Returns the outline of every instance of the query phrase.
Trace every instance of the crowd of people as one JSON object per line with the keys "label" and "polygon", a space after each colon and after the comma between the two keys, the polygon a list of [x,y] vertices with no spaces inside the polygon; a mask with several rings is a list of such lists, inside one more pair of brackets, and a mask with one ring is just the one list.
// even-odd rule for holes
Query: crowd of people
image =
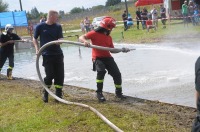
{"label": "crowd of people", "polygon": [[[152,9],[149,13],[146,8],[147,7],[143,7],[142,10],[138,7],[136,12],[135,13],[136,19],[137,29],[140,29],[140,24],[141,22],[142,30],[147,29],[148,32],[150,30],[148,29],[154,28],[154,29],[158,28],[158,19],[161,19],[162,25],[163,23],[163,28],[166,28],[166,10],[164,6],[162,5],[160,5],[160,14],[154,5]],[[124,11],[124,13],[122,15],[122,19],[124,23],[124,30],[125,32],[128,28],[128,19],[127,15],[128,16],[126,11]],[[150,22],[151,21],[153,22]]]}
{"label": "crowd of people", "polygon": [[[135,13],[136,18],[135,18],[137,29],[140,29],[140,22],[141,24],[142,30],[147,29],[148,32],[150,30],[147,28],[147,22],[147,21],[151,20],[152,21],[152,25],[148,27],[154,27],[158,28],[158,20],[161,20],[162,26],[163,24],[162,28],[166,28],[167,15],[166,14],[166,8],[162,5],[161,4],[159,10],[154,6],[152,6],[152,8],[149,12],[146,7],[143,7],[142,10],[139,6],[137,9]],[[182,4],[181,13],[183,15],[179,16],[179,17],[183,19],[183,22],[184,26],[188,26],[188,24],[191,20],[191,22],[194,26],[199,25],[200,21],[200,11],[198,7],[194,2],[190,0],[189,2],[185,1],[184,2],[183,6]],[[127,26],[128,20],[128,15],[126,10],[125,10],[122,15],[122,19],[124,24],[124,30],[125,32],[128,28],[128,24]],[[149,21],[148,24],[149,26]]]}
{"label": "crowd of people", "polygon": [[186,1],[185,0],[183,4],[182,5],[182,11],[184,26],[188,26],[189,21],[191,21],[194,26],[199,25],[200,21],[199,16],[200,18],[200,11],[197,5],[195,4],[194,3],[194,2],[190,0],[189,3]]}

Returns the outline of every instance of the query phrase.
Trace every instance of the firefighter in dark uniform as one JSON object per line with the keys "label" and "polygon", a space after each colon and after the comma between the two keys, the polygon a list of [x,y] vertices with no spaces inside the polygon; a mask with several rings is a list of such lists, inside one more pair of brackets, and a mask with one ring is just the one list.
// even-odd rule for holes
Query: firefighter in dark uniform
{"label": "firefighter in dark uniform", "polygon": [[[195,65],[195,80],[196,96],[196,100],[197,114],[192,127],[192,132],[200,132],[200,57],[199,57],[196,62]],[[195,4],[199,5],[198,6],[200,5],[200,1],[198,0],[194,0]]]}
{"label": "firefighter in dark uniform", "polygon": [[[60,46],[60,43],[47,47],[42,53],[43,59],[43,65],[45,69],[45,72],[46,76],[44,79],[45,84],[50,88],[53,82],[52,82],[54,79],[54,86],[56,90],[56,96],[59,96],[57,97],[62,98],[62,91],[64,80],[64,62],[63,60],[64,58],[62,50]],[[33,42],[36,50],[36,54],[38,53],[39,49],[38,40],[37,40],[40,35],[40,45],[41,47],[48,42],[58,40],[63,38],[62,29],[61,25],[59,24],[57,24],[58,18],[58,12],[53,10],[50,10],[48,14],[47,21],[39,24],[40,25],[37,25],[34,33]],[[43,95],[43,100],[46,104],[48,101],[48,93],[44,88]]]}
{"label": "firefighter in dark uniform", "polygon": [[12,71],[14,67],[14,45],[15,41],[13,40],[21,40],[21,39],[17,34],[13,33],[12,32],[14,28],[11,24],[7,24],[5,27],[5,32],[2,33],[0,37],[1,48],[0,63],[0,71],[1,71],[3,66],[5,63],[8,57],[9,62],[9,66],[7,70],[7,79],[11,80],[15,79],[12,76]]}
{"label": "firefighter in dark uniform", "polygon": [[[108,71],[108,75],[109,73],[113,78],[115,86],[116,90],[115,88],[116,97],[122,99],[126,98],[124,97],[122,93],[122,80],[120,71],[114,59],[111,55],[109,51],[100,50],[92,48],[92,52],[93,68],[94,72],[96,69],[97,73],[96,79],[97,87],[97,92],[96,90],[98,100],[101,102],[107,101],[106,100],[102,93],[103,87],[104,77],[106,73],[106,69]],[[102,20],[99,27],[96,29],[86,34],[79,37],[79,40],[85,44],[85,46],[89,46],[91,44],[86,40],[90,39],[93,45],[101,46],[105,47],[114,48],[114,46],[110,34],[112,30],[116,25],[116,21],[112,18],[110,17],[106,17],[102,19]],[[128,52],[131,51],[127,48],[123,48],[123,52]]]}

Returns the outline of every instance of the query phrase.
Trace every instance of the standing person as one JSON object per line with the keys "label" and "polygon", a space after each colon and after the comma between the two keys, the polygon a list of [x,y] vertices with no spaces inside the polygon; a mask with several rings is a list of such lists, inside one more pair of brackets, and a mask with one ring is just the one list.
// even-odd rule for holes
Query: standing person
{"label": "standing person", "polygon": [[188,13],[191,21],[193,25],[194,26],[195,26],[194,17],[194,11],[195,7],[194,9],[194,3],[190,0],[188,6]]}
{"label": "standing person", "polygon": [[84,22],[85,21],[81,20],[80,25],[81,30],[84,35],[85,33],[85,31]]}
{"label": "standing person", "polygon": [[166,8],[162,5],[160,5],[160,11],[161,21],[163,25],[163,28],[166,28]]}
{"label": "standing person", "polygon": [[40,23],[45,22],[45,20],[46,22],[45,17],[41,17],[40,19]]}
{"label": "standing person", "polygon": [[184,4],[182,6],[182,11],[183,19],[184,27],[187,25],[188,28],[188,19],[187,21],[188,17],[188,10],[187,1],[184,1]]}
{"label": "standing person", "polygon": [[144,8],[141,13],[142,26],[143,30],[146,28],[146,23],[147,17],[147,13]]}
{"label": "standing person", "polygon": [[[121,99],[125,99],[125,96],[123,96],[122,91],[122,80],[120,71],[114,59],[111,55],[109,51],[106,51],[92,48],[92,52],[93,70],[96,71],[97,71],[96,84],[97,82],[97,92],[96,90],[98,100],[101,102],[107,101],[106,100],[102,93],[103,89],[104,76],[105,76],[107,70],[108,72],[113,78],[115,86],[116,90],[115,88],[116,97]],[[111,48],[115,48],[114,47],[110,34],[112,30],[116,25],[116,21],[112,18],[110,17],[106,17],[102,19],[102,20],[99,27],[96,29],[86,34],[79,37],[79,40],[85,44],[85,46],[89,46],[91,44],[87,41],[90,39],[93,45],[102,46]],[[127,48],[123,48],[123,52],[128,52],[131,51]],[[117,53],[119,52],[114,52]]]}
{"label": "standing person", "polygon": [[126,10],[125,9],[123,15],[122,13],[122,18],[124,25],[124,31],[126,31],[128,29],[127,24],[127,19],[128,19]]}
{"label": "standing person", "polygon": [[90,21],[87,16],[84,20],[84,24],[86,32],[89,32],[90,30]]}
{"label": "standing person", "polygon": [[12,76],[12,71],[14,67],[14,45],[15,41],[13,40],[21,40],[21,39],[17,34],[13,33],[14,28],[11,24],[7,24],[5,27],[5,32],[2,33],[0,37],[1,52],[0,53],[0,73],[2,69],[2,68],[5,63],[8,57],[9,63],[9,65],[7,71],[7,79],[9,80],[13,80],[14,78]]}
{"label": "standing person", "polygon": [[193,132],[199,132],[200,130],[200,57],[199,57],[196,62],[195,65],[195,82],[196,96],[196,103],[197,111],[197,115],[193,124],[192,131]]}
{"label": "standing person", "polygon": [[199,25],[199,17],[200,13],[199,15],[199,9],[196,7],[195,6],[194,13],[194,22],[195,24],[193,25]]}
{"label": "standing person", "polygon": [[153,24],[154,25],[157,27],[158,27],[158,13],[156,7],[155,9],[155,5],[151,11]]}
{"label": "standing person", "polygon": [[137,29],[139,29],[139,24],[141,21],[141,12],[139,7],[136,12],[136,16],[137,24]]}
{"label": "standing person", "polygon": [[[46,76],[44,79],[45,84],[50,88],[52,84],[53,78],[54,80],[54,86],[56,90],[56,96],[59,96],[57,97],[62,98],[62,90],[64,79],[64,66],[63,57],[64,59],[63,53],[59,44],[60,44],[59,42],[58,44],[52,45],[48,47],[42,52],[43,60],[43,65],[45,69],[45,72]],[[50,10],[48,13],[47,20],[46,22],[41,23],[36,27],[33,39],[33,42],[36,50],[36,54],[37,54],[39,49],[38,40],[37,40],[40,35],[40,47],[49,42],[52,41],[58,40],[63,38],[62,29],[62,28],[60,24],[57,24],[58,18],[58,12],[54,10]],[[48,93],[44,88],[43,93],[43,100],[46,104],[48,101]]]}

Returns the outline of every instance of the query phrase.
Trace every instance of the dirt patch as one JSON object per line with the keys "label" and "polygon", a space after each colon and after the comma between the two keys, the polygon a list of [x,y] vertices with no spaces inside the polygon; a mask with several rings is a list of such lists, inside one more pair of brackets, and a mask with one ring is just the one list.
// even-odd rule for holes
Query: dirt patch
{"label": "dirt patch", "polygon": [[[117,100],[114,95],[115,94],[108,93],[104,93],[105,96],[107,100],[106,103],[109,104],[115,104],[120,107],[127,109],[132,110],[143,112],[147,114],[166,115],[171,115],[169,116],[164,116],[165,118],[160,120],[166,121],[167,123],[168,119],[168,118],[172,118],[176,122],[171,122],[174,126],[179,127],[187,128],[187,129],[191,128],[193,120],[196,114],[196,109],[189,107],[187,107],[175,105],[165,103],[146,100],[127,96],[127,100]],[[67,85],[66,84],[63,88],[64,94],[64,99],[74,102],[80,102],[86,104],[93,102],[94,103],[98,103],[98,102],[95,96],[96,95],[94,90],[73,86]],[[17,78],[16,80],[12,80],[12,81],[5,79],[1,79],[0,81],[1,87],[8,86],[6,85],[13,87],[17,85],[23,85],[24,88],[29,88],[33,90],[36,90],[37,92],[42,90],[42,86],[40,82],[32,80],[23,79],[21,78]],[[37,97],[40,98],[42,97]]]}

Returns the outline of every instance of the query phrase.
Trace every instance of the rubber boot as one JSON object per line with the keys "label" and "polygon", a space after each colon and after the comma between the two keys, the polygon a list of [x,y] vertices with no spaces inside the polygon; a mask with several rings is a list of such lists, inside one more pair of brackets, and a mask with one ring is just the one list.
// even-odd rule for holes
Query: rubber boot
{"label": "rubber boot", "polygon": [[[62,89],[60,88],[56,88],[56,96],[60,98],[62,98]],[[54,101],[58,102],[60,101],[56,100]]]}
{"label": "rubber boot", "polygon": [[43,95],[42,100],[46,103],[48,103],[48,93],[44,88],[43,93]]}
{"label": "rubber boot", "polygon": [[14,80],[14,78],[12,76],[12,69],[7,69],[7,79],[10,80]]}
{"label": "rubber boot", "polygon": [[106,101],[106,100],[102,92],[103,88],[103,83],[97,83],[97,85],[96,96],[99,101],[99,102],[103,102]]}
{"label": "rubber boot", "polygon": [[116,88],[115,92],[116,94],[116,96],[114,97],[122,99],[126,99],[127,98],[123,95],[122,90],[122,88]]}

